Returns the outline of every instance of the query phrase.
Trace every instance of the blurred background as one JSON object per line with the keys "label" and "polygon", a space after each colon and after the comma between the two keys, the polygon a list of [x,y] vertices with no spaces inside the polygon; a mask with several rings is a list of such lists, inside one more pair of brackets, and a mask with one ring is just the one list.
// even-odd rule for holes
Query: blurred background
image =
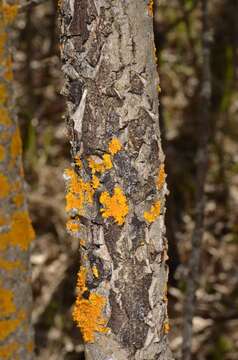
{"label": "blurred background", "polygon": [[[71,318],[71,310],[75,295],[76,274],[79,267],[79,243],[67,235],[65,228],[64,193],[63,170],[70,164],[70,150],[63,117],[65,108],[64,98],[60,94],[63,81],[59,56],[59,39],[57,19],[57,3],[53,0],[47,0],[25,6],[18,17],[13,34],[16,46],[14,52],[17,105],[24,146],[24,159],[30,211],[37,237],[31,258],[33,274],[34,308],[33,317],[36,333],[37,359],[62,360],[83,359],[80,335]],[[205,232],[202,245],[201,264],[197,304],[194,321],[193,360],[238,360],[238,186],[238,128],[237,124],[238,110],[238,0],[209,0],[209,26],[212,34],[211,57],[212,93],[211,104],[208,176],[205,189],[207,198],[205,212]],[[167,200],[167,235],[169,243],[169,258],[170,273],[168,295],[169,300],[170,340],[175,359],[181,359],[182,328],[184,317],[183,303],[185,294],[194,218],[196,183],[196,155],[198,144],[197,124],[201,113],[199,98],[201,87],[202,57],[201,37],[202,31],[200,2],[196,0],[160,0],[160,6],[155,0],[155,14],[154,27],[161,87],[160,98],[160,123],[164,150],[166,154],[166,170],[170,194]]]}

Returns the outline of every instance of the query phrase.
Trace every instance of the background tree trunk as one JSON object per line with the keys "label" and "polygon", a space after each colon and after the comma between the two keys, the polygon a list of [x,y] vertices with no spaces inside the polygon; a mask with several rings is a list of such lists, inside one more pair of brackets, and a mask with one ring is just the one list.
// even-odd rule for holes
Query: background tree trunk
{"label": "background tree trunk", "polygon": [[29,266],[29,250],[34,234],[28,214],[26,204],[24,190],[24,182],[22,164],[22,150],[19,130],[16,119],[16,113],[14,107],[12,79],[13,77],[12,70],[11,57],[9,51],[9,39],[10,25],[17,13],[17,5],[9,5],[0,1],[0,359],[20,359],[29,360],[33,358],[33,334],[30,323],[30,318],[32,298],[31,293]]}
{"label": "background tree trunk", "polygon": [[184,307],[184,326],[183,333],[182,356],[183,360],[188,360],[192,359],[192,347],[193,325],[193,321],[196,305],[196,291],[198,287],[200,274],[199,272],[200,262],[200,257],[204,232],[204,223],[206,199],[205,187],[208,172],[209,156],[210,118],[211,84],[210,54],[211,42],[211,36],[209,22],[208,4],[207,0],[201,0],[202,16],[202,22],[203,26],[202,31],[202,50],[203,56],[202,79],[200,99],[201,107],[201,114],[198,125],[197,132],[199,139],[196,162],[197,162],[196,177],[197,181],[196,186],[195,223],[195,224],[192,236],[192,247],[189,262],[189,269]]}
{"label": "background tree trunk", "polygon": [[73,316],[79,326],[86,345],[85,350],[87,360],[132,359],[142,360],[171,359],[167,341],[168,324],[167,311],[167,245],[164,222],[166,186],[164,168],[164,156],[161,147],[158,113],[158,78],[154,53],[153,24],[153,4],[143,0],[134,1],[80,0],[71,1],[64,0],[61,5],[61,44],[63,68],[66,79],[64,91],[68,101],[68,127],[74,163],[73,168],[65,170],[65,176],[67,183],[66,206],[69,216],[67,227],[70,233],[81,239],[81,267],[78,277],[78,296],[73,312]]}

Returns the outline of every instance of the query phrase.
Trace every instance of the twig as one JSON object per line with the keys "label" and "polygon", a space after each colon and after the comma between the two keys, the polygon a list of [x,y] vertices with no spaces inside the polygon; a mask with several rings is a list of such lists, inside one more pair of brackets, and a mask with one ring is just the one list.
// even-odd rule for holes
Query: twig
{"label": "twig", "polygon": [[183,360],[191,360],[192,330],[192,324],[194,313],[196,298],[196,290],[198,286],[199,276],[199,266],[202,240],[204,231],[204,220],[205,198],[205,187],[208,165],[208,155],[209,129],[210,108],[211,88],[210,50],[211,43],[208,22],[208,11],[207,0],[201,0],[202,8],[202,21],[203,25],[202,36],[203,64],[202,70],[201,103],[201,113],[199,117],[198,132],[199,135],[197,157],[197,181],[195,215],[195,226],[192,237],[192,247],[189,264],[189,274],[187,284],[187,291],[184,308],[184,329],[183,334],[182,357]]}

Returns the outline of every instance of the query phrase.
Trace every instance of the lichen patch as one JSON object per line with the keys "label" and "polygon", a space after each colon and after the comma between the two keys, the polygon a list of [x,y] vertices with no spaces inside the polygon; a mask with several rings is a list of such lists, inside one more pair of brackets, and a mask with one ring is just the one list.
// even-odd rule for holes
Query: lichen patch
{"label": "lichen patch", "polygon": [[121,150],[122,146],[119,140],[120,139],[114,138],[110,141],[110,142],[108,146],[108,149],[111,155],[113,155],[113,156]]}
{"label": "lichen patch", "polygon": [[160,200],[157,200],[151,207],[149,211],[145,211],[144,214],[144,218],[147,222],[151,223],[155,221],[160,214],[161,207],[161,203]]}
{"label": "lichen patch", "polygon": [[82,267],[78,274],[77,287],[78,294],[73,311],[73,318],[77,325],[79,327],[85,342],[94,342],[95,332],[99,332],[104,333],[108,332],[108,328],[106,326],[107,321],[104,318],[102,314],[103,309],[106,303],[106,299],[101,295],[92,291],[87,297],[84,297],[84,293],[89,290],[88,289],[86,284],[87,270],[86,268]]}
{"label": "lichen patch", "polygon": [[114,193],[111,197],[108,192],[103,192],[100,196],[100,202],[103,206],[102,210],[101,208],[102,215],[105,219],[106,218],[112,217],[118,225],[120,225],[124,224],[126,216],[127,216],[129,208],[128,207],[126,196],[124,194],[122,190],[118,185],[114,189]]}

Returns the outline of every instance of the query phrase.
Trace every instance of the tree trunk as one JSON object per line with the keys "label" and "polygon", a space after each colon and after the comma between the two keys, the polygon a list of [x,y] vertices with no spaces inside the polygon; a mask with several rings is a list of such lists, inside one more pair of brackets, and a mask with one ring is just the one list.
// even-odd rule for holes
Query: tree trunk
{"label": "tree trunk", "polygon": [[17,13],[17,5],[8,5],[0,0],[0,359],[20,359],[29,360],[33,358],[33,335],[30,323],[30,316],[32,299],[31,292],[29,266],[29,252],[30,244],[35,235],[28,215],[24,192],[24,182],[22,166],[22,153],[20,134],[16,119],[16,113],[14,108],[12,79],[12,75],[11,57],[9,53],[9,41],[10,25]]}
{"label": "tree trunk", "polygon": [[161,148],[160,134],[158,118],[158,78],[154,53],[152,2],[141,0],[134,1],[84,0],[65,0],[60,4],[61,20],[61,54],[66,81],[63,91],[68,101],[68,110],[67,121],[73,157],[73,168],[65,170],[65,177],[67,184],[66,207],[69,217],[67,228],[72,235],[80,239],[81,249],[81,266],[78,276],[78,295],[73,312],[73,316],[79,327],[85,343],[86,360],[116,360],[135,359],[139,360],[171,359],[167,341],[168,324],[167,309],[167,245],[164,222],[166,186],[164,168],[164,155]]}

